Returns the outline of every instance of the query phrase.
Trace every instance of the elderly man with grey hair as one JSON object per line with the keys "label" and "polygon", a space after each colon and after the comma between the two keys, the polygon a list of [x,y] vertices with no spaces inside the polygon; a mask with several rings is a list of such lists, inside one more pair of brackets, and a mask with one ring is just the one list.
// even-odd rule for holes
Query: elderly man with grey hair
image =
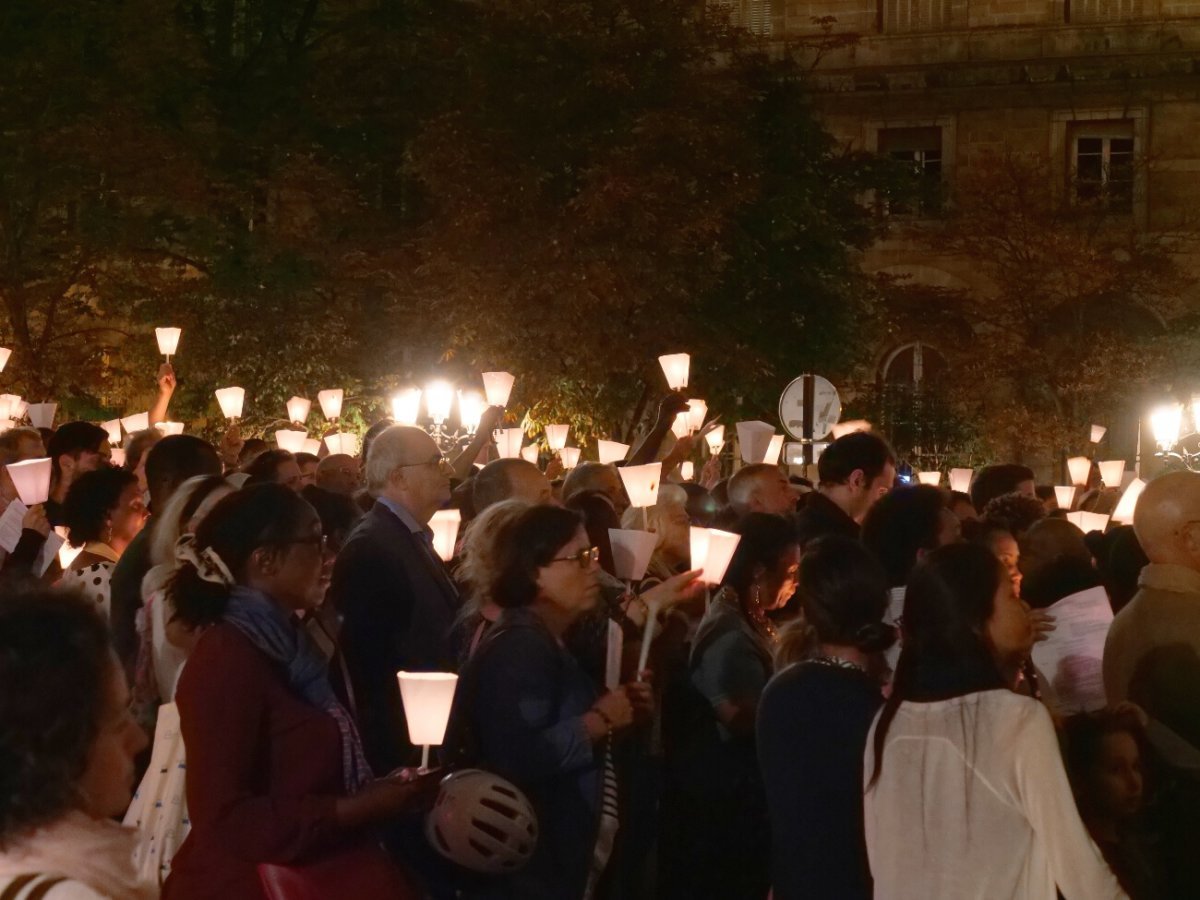
{"label": "elderly man with grey hair", "polygon": [[396,671],[446,671],[454,661],[448,640],[458,605],[458,592],[433,546],[429,520],[450,498],[451,467],[432,438],[419,428],[392,425],[377,436],[370,448],[366,464],[367,485],[377,502],[355,527],[337,557],[329,597],[343,617],[341,646],[367,759],[376,772],[387,773],[411,761],[407,729],[396,677]]}

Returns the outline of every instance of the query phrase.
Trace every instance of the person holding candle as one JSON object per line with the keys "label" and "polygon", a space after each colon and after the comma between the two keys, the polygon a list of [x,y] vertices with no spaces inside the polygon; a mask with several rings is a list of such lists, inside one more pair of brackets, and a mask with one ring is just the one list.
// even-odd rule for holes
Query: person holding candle
{"label": "person holding candle", "polygon": [[712,599],[691,644],[687,682],[667,687],[663,710],[666,747],[666,786],[663,799],[662,882],[664,898],[720,897],[735,900],[764,897],[769,883],[769,838],[765,800],[753,736],[760,695],[773,673],[777,630],[769,613],[784,606],[795,592],[801,553],[791,522],[779,516],[751,512],[735,528],[741,538],[716,595]]}
{"label": "person holding candle", "polygon": [[177,379],[173,368],[168,361],[160,365],[156,378],[157,394],[153,403],[148,412],[148,419],[151,424],[167,421],[169,404],[177,385]]}
{"label": "person holding candle", "polygon": [[176,549],[181,565],[166,589],[179,618],[189,627],[204,628],[179,679],[176,695],[187,758],[187,802],[193,828],[175,857],[163,897],[177,899],[264,900],[260,866],[268,864],[296,867],[321,863],[329,875],[338,874],[349,897],[414,897],[367,828],[408,811],[421,802],[431,783],[400,773],[377,780],[366,760],[354,721],[332,691],[325,663],[295,616],[318,607],[324,598],[331,562],[318,515],[296,492],[271,484],[247,488],[224,497]]}
{"label": "person holding candle", "polygon": [[[17,544],[11,553],[0,552],[3,556],[3,563],[0,567],[0,578],[7,580],[30,578],[33,566],[51,529],[43,504],[29,509],[22,518],[21,534]],[[0,435],[0,514],[19,496],[6,465],[45,457],[44,447],[40,433],[34,428],[18,427],[7,430]]]}

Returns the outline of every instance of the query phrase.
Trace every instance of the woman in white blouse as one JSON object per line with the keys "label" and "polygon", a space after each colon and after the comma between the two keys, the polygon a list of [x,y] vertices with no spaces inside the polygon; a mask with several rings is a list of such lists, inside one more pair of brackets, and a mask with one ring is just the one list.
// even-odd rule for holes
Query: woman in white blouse
{"label": "woman in white blouse", "polygon": [[906,594],[902,624],[904,644],[891,695],[872,727],[865,754],[865,828],[875,898],[921,898],[1055,900],[1057,888],[1067,900],[1101,900],[1126,897],[1081,822],[1062,763],[1051,718],[1041,702],[1010,692],[1001,673],[1028,652],[1033,633],[1026,606],[1014,596],[1011,580],[995,557],[982,547],[961,544],[935,550],[913,571]]}

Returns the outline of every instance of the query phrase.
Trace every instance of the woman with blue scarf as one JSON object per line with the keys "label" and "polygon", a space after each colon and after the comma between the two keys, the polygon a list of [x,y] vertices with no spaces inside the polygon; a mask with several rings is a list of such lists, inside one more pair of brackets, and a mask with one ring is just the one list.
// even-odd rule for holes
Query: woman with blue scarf
{"label": "woman with blue scarf", "polygon": [[187,758],[187,799],[192,829],[175,858],[163,895],[172,900],[262,900],[273,895],[262,884],[283,877],[301,879],[310,888],[338,882],[357,898],[416,896],[366,828],[412,809],[428,786],[400,775],[376,780],[366,763],[355,724],[331,688],[325,662],[299,623],[297,614],[317,608],[323,600],[332,563],[317,514],[297,493],[278,485],[260,485],[224,497],[176,550],[182,565],[167,589],[180,620],[203,630],[180,679],[176,695]]}

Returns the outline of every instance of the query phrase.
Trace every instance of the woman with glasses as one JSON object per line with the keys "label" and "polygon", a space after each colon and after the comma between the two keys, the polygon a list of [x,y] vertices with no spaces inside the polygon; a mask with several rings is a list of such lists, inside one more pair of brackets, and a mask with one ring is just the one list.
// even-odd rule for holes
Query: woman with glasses
{"label": "woman with glasses", "polygon": [[652,713],[652,696],[648,682],[629,683],[601,695],[562,641],[568,628],[599,601],[598,552],[589,539],[578,514],[558,507],[530,507],[510,527],[508,540],[500,550],[489,596],[502,610],[499,620],[472,657],[461,677],[453,726],[457,744],[475,757],[470,762],[511,780],[529,796],[539,816],[539,844],[529,865],[499,885],[491,885],[486,896],[544,900],[591,897],[607,866],[617,829],[616,786],[609,748],[611,739]]}
{"label": "woman with glasses", "polygon": [[405,772],[377,780],[366,763],[355,724],[330,687],[325,663],[298,622],[297,614],[316,608],[324,598],[331,560],[317,513],[295,492],[278,484],[249,487],[222,499],[176,549],[181,563],[166,590],[179,618],[194,628],[203,628],[179,680],[176,695],[187,758],[187,801],[193,828],[175,858],[164,897],[262,900],[266,895],[260,881],[283,865],[323,896],[332,880],[354,897],[405,897],[413,895],[366,828],[414,807],[427,783],[410,781]]}

